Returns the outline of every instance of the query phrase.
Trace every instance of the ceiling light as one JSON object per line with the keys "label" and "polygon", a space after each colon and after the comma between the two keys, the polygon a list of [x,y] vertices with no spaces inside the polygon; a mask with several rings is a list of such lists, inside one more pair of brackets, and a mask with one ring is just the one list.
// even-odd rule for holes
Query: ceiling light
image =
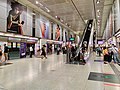
{"label": "ceiling light", "polygon": [[59,16],[54,16],[57,18]]}
{"label": "ceiling light", "polygon": [[50,12],[50,11],[46,6],[45,9],[48,11],[46,12]]}
{"label": "ceiling light", "polygon": [[40,2],[36,1],[36,5],[37,4]]}
{"label": "ceiling light", "polygon": [[100,10],[97,10],[97,12],[100,12]]}
{"label": "ceiling light", "polygon": [[14,36],[14,34],[12,34],[6,33],[5,36]]}
{"label": "ceiling light", "polygon": [[47,10],[47,12],[50,12],[50,10]]}
{"label": "ceiling light", "polygon": [[32,14],[32,15],[36,15],[34,11]]}
{"label": "ceiling light", "polygon": [[63,19],[61,19],[61,22],[63,22]]}
{"label": "ceiling light", "polygon": [[97,3],[98,4],[101,2],[98,0]]}
{"label": "ceiling light", "polygon": [[39,5],[43,6],[43,4],[39,3]]}
{"label": "ceiling light", "polygon": [[0,35],[4,35],[4,33],[0,32]]}
{"label": "ceiling light", "polygon": [[98,15],[97,17],[99,18],[101,16]]}

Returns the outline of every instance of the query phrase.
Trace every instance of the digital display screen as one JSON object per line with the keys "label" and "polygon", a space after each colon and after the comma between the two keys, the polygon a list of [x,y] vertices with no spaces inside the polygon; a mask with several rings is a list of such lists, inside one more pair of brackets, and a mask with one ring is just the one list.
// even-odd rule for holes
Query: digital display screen
{"label": "digital display screen", "polygon": [[75,40],[75,38],[71,38],[68,40],[73,41]]}
{"label": "digital display screen", "polygon": [[105,42],[102,40],[97,42],[99,44],[103,44]]}
{"label": "digital display screen", "polygon": [[13,48],[16,48],[16,43],[13,42]]}

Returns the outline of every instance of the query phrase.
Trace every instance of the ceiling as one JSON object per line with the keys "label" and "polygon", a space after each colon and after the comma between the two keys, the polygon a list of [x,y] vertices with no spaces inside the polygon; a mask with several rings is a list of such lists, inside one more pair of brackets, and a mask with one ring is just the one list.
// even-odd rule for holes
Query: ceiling
{"label": "ceiling", "polygon": [[[62,19],[64,24],[66,24],[67,23],[70,28],[71,28],[75,31],[83,31],[85,27],[85,23],[86,25],[85,21],[91,19],[95,18],[94,17],[94,13],[93,11],[94,9],[93,0],[38,0],[38,2],[45,6],[51,11],[48,13],[54,17],[57,16],[61,19]],[[28,0],[31,2],[36,5],[36,1],[34,0]],[[40,7],[44,10],[46,9],[42,7],[44,6],[38,5]]]}
{"label": "ceiling", "polygon": [[[86,20],[92,19],[96,19],[99,24],[97,24],[97,27],[99,27],[99,29],[95,28],[97,29],[97,33],[99,33],[98,36],[101,37],[103,33],[105,26],[106,22],[111,6],[111,5],[113,2],[113,0],[99,0],[100,1],[100,3],[96,3],[98,0],[37,0],[39,3],[40,4],[36,4],[36,0],[24,0],[24,1],[28,1],[32,3],[34,5],[38,7],[43,10],[49,14],[53,17],[57,16],[57,19],[62,20],[64,21],[60,21],[64,24],[68,23],[67,24],[67,26],[72,30],[79,33],[84,31],[85,26],[86,22]],[[98,13],[101,16],[99,17],[98,18]],[[48,9],[51,12],[47,12]],[[99,10],[99,13],[96,11]],[[47,11],[46,9],[47,7]]]}

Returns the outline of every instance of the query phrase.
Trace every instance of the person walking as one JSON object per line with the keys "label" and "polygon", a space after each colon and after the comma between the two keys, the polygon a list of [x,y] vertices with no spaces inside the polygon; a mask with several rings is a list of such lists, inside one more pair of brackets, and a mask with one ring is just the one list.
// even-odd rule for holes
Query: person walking
{"label": "person walking", "polygon": [[43,56],[42,59],[45,57],[47,59],[45,47],[47,46],[43,45],[42,50],[41,56],[42,55]]}
{"label": "person walking", "polygon": [[7,48],[6,44],[4,44],[4,50],[5,62],[8,60],[8,46]]}

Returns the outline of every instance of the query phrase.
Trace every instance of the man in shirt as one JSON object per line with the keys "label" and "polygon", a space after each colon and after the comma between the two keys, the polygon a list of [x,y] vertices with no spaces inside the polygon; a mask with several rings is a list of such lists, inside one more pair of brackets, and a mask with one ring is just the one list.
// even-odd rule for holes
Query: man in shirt
{"label": "man in shirt", "polygon": [[118,48],[114,45],[112,45],[113,55],[113,57],[114,63],[118,63],[119,65],[120,61],[118,57]]}

